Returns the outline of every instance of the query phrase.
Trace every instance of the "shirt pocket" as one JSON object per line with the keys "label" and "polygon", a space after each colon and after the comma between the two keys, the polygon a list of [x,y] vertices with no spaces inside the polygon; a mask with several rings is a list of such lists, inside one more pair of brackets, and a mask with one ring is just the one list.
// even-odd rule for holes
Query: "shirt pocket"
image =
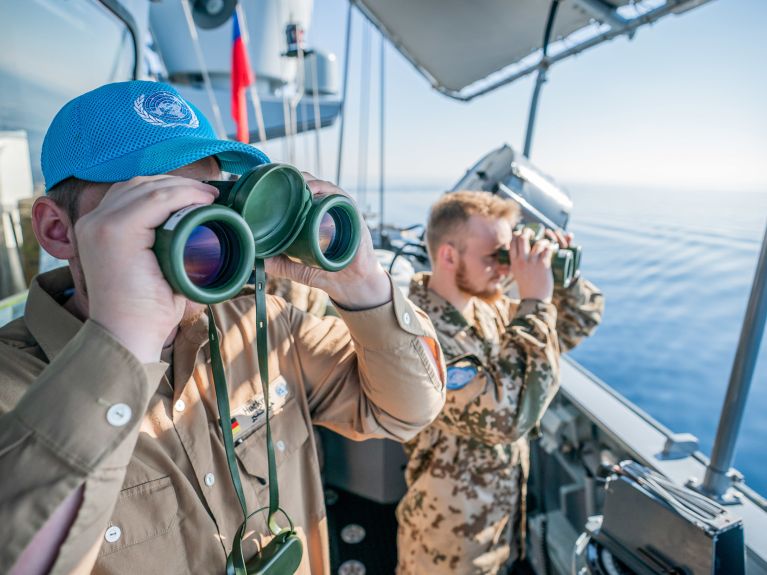
{"label": "shirt pocket", "polygon": [[170,477],[163,477],[121,491],[110,521],[106,529],[93,573],[98,574],[125,573],[151,573],[161,567],[164,574],[188,573],[188,565],[185,558],[184,547],[179,528],[178,502]]}
{"label": "shirt pocket", "polygon": [[[284,473],[281,469],[305,443],[308,439],[308,428],[303,416],[298,402],[293,398],[275,415],[270,415],[270,421],[275,458],[278,470],[279,479],[282,480]],[[264,424],[235,448],[237,458],[247,474],[255,478],[260,486],[265,487],[268,480],[268,469],[266,443],[266,425]]]}

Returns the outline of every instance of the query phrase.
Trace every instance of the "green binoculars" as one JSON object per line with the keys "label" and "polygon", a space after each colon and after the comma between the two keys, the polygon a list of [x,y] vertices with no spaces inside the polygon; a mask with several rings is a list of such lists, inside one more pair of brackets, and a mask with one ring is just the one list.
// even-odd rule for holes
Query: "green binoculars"
{"label": "green binoculars", "polygon": [[[552,258],[551,265],[554,281],[556,286],[564,288],[568,288],[579,275],[582,251],[580,246],[570,246],[566,248],[559,247],[555,242],[555,252]],[[545,226],[535,223],[528,224],[520,224],[515,227],[513,231],[520,231],[525,228],[533,230],[533,236],[531,239],[531,245],[545,236]],[[500,262],[507,265],[510,263],[510,255],[508,249],[502,249],[498,251],[498,257]]]}
{"label": "green binoculars", "polygon": [[350,198],[336,193],[314,199],[299,170],[286,164],[265,164],[246,172],[236,181],[205,181],[219,189],[219,195],[213,204],[190,206],[173,214],[156,232],[154,250],[163,274],[175,291],[194,301],[202,303],[215,303],[234,297],[250,279],[256,258],[264,259],[282,254],[297,262],[330,271],[342,270],[355,258],[360,242],[360,222],[358,213]]}

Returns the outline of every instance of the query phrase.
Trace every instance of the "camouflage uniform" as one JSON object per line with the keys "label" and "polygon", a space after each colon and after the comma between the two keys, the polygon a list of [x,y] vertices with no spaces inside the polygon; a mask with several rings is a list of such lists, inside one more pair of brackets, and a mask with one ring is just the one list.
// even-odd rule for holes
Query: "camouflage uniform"
{"label": "camouflage uniform", "polygon": [[429,273],[414,276],[410,289],[410,299],[430,315],[449,366],[447,403],[435,422],[405,445],[409,457],[406,478],[409,490],[398,506],[398,575],[494,573],[509,559],[524,555],[524,500],[529,463],[529,451],[526,436],[539,420],[558,389],[559,355],[592,332],[600,320],[603,307],[602,293],[582,278],[567,290],[556,290],[552,305],[536,300],[516,301],[504,296],[492,305],[473,297],[466,318],[456,308],[428,288]]}

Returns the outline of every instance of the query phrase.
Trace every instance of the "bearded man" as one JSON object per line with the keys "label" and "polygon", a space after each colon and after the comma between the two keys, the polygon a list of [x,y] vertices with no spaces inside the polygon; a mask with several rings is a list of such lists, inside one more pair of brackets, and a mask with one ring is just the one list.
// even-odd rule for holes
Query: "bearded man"
{"label": "bearded man", "polygon": [[[528,433],[536,426],[558,389],[559,355],[592,332],[599,323],[603,308],[603,294],[581,277],[566,289],[555,289],[550,264],[554,244],[548,238],[531,244],[532,231],[513,232],[520,215],[518,205],[485,192],[458,192],[445,195],[431,208],[426,237],[433,272],[415,275],[410,287],[410,299],[430,315],[448,364],[447,402],[438,418],[405,446],[409,459],[406,474],[408,491],[398,506],[398,575],[458,573],[497,573],[505,563],[524,557],[524,503],[529,460]],[[518,287],[519,301],[504,295],[504,290],[512,276]],[[566,247],[572,240],[572,236],[550,233],[550,239]],[[499,255],[503,249],[509,250],[509,264]]]}

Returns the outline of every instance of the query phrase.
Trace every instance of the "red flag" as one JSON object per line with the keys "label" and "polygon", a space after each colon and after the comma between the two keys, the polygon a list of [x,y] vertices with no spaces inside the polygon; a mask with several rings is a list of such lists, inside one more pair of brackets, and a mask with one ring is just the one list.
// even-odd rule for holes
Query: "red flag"
{"label": "red flag", "polygon": [[246,48],[241,35],[236,11],[233,15],[233,35],[231,81],[231,114],[237,126],[236,140],[245,143],[249,143],[249,136],[247,102],[246,88],[254,82],[253,74],[251,70]]}

